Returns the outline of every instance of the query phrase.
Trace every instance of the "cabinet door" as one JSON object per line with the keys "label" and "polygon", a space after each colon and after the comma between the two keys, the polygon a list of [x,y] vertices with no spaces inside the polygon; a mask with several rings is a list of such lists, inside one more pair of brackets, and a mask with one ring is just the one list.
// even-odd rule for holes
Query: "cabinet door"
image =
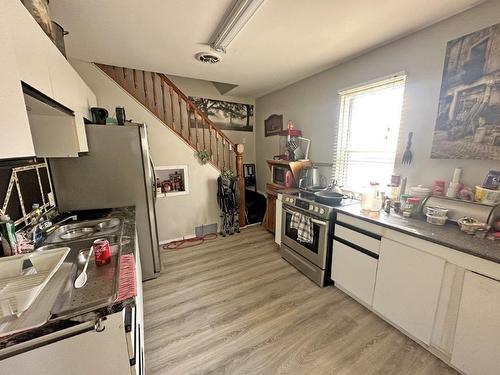
{"label": "cabinet door", "polygon": [[469,271],[465,274],[454,345],[451,360],[453,365],[470,375],[500,375],[500,282]]}
{"label": "cabinet door", "polygon": [[7,1],[8,13],[8,17],[3,19],[9,26],[12,31],[11,33],[20,79],[46,95],[52,98],[52,89],[50,80],[47,53],[50,49],[55,47],[50,39],[23,5],[20,1]]}
{"label": "cabinet door", "polygon": [[275,232],[276,218],[276,203],[277,197],[275,193],[269,193],[268,191],[267,201],[266,222],[266,229],[271,232],[273,233]]}
{"label": "cabinet door", "polygon": [[130,366],[125,335],[122,311],[108,316],[104,323],[105,328],[101,333],[93,330],[51,343],[0,361],[0,374],[49,374],[53,375],[84,374],[130,374]]}
{"label": "cabinet door", "polygon": [[377,269],[377,259],[369,255],[363,253],[356,249],[334,239],[333,244],[332,273],[332,279],[335,283],[335,285],[339,286],[369,306],[372,306],[374,288]]}
{"label": "cabinet door", "polygon": [[2,47],[2,53],[0,53],[0,80],[1,84],[0,95],[0,112],[2,115],[2,121],[0,121],[0,159],[10,158],[27,157],[34,156],[35,153],[23,96],[17,64],[13,51],[13,42],[10,35],[9,26],[6,6],[14,2],[0,2],[0,15],[3,22],[0,23],[0,44]]}
{"label": "cabinet door", "polygon": [[445,260],[394,241],[382,237],[374,297],[373,308],[383,316],[419,340],[428,345],[430,342],[444,270]]}

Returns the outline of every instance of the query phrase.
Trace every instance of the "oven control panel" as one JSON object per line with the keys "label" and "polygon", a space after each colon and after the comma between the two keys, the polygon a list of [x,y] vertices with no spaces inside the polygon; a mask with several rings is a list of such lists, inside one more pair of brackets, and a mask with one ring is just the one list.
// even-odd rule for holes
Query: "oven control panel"
{"label": "oven control panel", "polygon": [[313,201],[305,200],[288,196],[283,196],[283,202],[289,205],[297,207],[315,214],[319,216],[327,217],[330,214],[329,209],[325,209],[324,206],[316,204]]}

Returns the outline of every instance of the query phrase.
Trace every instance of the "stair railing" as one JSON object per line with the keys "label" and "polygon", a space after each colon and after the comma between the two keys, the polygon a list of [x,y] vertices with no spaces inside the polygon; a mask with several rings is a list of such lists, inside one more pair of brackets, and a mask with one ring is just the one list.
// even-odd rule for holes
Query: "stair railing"
{"label": "stair railing", "polygon": [[99,68],[152,113],[166,126],[176,133],[179,137],[196,151],[207,151],[209,158],[209,162],[220,170],[231,170],[238,176],[240,199],[239,221],[241,226],[245,226],[245,196],[243,166],[243,159],[244,145],[234,143],[207,117],[205,113],[190,100],[165,74],[94,63]]}

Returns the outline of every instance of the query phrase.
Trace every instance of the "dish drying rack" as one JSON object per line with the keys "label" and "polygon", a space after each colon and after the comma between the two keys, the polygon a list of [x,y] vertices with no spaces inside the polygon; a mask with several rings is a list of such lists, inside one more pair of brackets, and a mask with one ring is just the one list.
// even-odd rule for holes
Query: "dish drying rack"
{"label": "dish drying rack", "polygon": [[6,257],[0,259],[0,319],[15,315],[19,316],[30,307],[43,289],[62,264],[70,250],[69,246],[28,254],[22,254]]}

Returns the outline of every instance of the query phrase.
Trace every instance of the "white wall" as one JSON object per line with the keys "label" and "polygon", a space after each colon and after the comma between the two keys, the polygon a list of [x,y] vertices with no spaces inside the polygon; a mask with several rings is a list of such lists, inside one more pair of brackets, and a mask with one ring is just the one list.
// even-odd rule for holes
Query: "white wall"
{"label": "white wall", "polygon": [[97,96],[98,106],[106,108],[112,114],[116,106],[125,106],[127,117],[136,122],[143,122],[147,124],[149,142],[151,154],[154,163],[159,166],[178,165],[187,165],[190,191],[188,195],[158,198],[156,208],[160,242],[194,233],[194,227],[204,224],[219,223],[219,213],[216,198],[217,186],[216,182],[219,172],[211,164],[201,165],[195,155],[195,151],[186,144],[183,140],[128,94],[118,85],[96,67],[89,63],[72,59],[71,63]]}
{"label": "white wall", "polygon": [[[334,130],[337,124],[339,106],[338,90],[402,71],[408,73],[407,82],[395,171],[403,176],[407,176],[410,184],[420,184],[431,185],[433,180],[437,178],[451,179],[454,167],[461,165],[464,169],[463,180],[466,184],[473,185],[482,182],[488,170],[492,168],[499,169],[500,165],[499,161],[457,160],[446,160],[430,159],[430,155],[439,97],[446,45],[448,41],[500,22],[500,1],[496,0],[486,3],[387,45],[282,89],[257,99],[256,134],[257,174],[261,177],[258,181],[260,191],[265,190],[265,176],[269,179],[269,171],[265,161],[278,153],[278,137],[264,137],[264,121],[271,113],[284,114],[284,124],[290,119],[303,131],[305,137],[312,139],[311,148],[311,160],[318,162],[330,162],[332,157],[332,149]],[[413,142],[414,160],[410,166],[404,166],[400,164],[409,130],[414,132]]]}
{"label": "white wall", "polygon": [[[255,98],[234,97],[229,95],[221,95],[214,85],[209,81],[169,75],[168,77],[185,95],[213,99],[239,103],[250,104],[254,105],[254,123],[256,117]],[[253,132],[234,131],[224,130],[223,131],[233,143],[237,144],[241,143],[244,144],[244,150],[243,163],[255,163],[255,122]]]}

